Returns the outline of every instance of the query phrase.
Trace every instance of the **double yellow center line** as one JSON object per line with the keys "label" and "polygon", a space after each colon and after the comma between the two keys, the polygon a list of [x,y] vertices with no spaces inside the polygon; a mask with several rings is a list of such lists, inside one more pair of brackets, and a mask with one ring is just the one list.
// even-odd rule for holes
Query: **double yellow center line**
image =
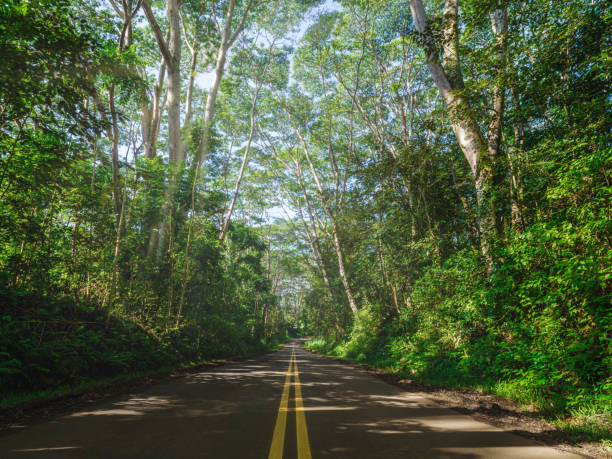
{"label": "double yellow center line", "polygon": [[311,454],[306,422],[303,404],[302,393],[297,364],[295,356],[295,347],[292,352],[290,361],[286,376],[278,412],[268,459],[282,459],[285,440],[285,434],[291,382],[291,377],[294,376],[295,401],[297,445],[297,455],[298,459],[311,459]]}

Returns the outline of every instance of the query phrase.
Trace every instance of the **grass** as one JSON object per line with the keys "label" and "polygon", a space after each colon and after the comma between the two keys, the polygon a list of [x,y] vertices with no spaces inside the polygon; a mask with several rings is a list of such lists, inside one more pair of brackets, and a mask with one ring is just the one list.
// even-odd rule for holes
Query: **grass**
{"label": "grass", "polygon": [[552,421],[559,429],[569,434],[577,440],[583,440],[599,442],[602,448],[608,452],[612,452],[612,407],[608,405],[594,403],[590,403],[570,411],[570,415],[565,418],[558,418]]}

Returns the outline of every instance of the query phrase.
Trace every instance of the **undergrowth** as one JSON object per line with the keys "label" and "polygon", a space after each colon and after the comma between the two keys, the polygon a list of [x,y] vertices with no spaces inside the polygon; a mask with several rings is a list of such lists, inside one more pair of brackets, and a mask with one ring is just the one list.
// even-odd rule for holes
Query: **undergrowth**
{"label": "undergrowth", "polygon": [[[0,407],[4,408],[31,401],[50,398],[96,387],[124,379],[129,379],[201,363],[215,359],[250,355],[269,351],[276,345],[249,338],[243,334],[226,334],[223,327],[203,329],[190,326],[167,329],[148,329],[127,318],[112,316],[108,319],[105,311],[97,307],[77,303],[69,298],[38,295],[28,292],[0,289]],[[225,326],[232,329],[232,323]]]}

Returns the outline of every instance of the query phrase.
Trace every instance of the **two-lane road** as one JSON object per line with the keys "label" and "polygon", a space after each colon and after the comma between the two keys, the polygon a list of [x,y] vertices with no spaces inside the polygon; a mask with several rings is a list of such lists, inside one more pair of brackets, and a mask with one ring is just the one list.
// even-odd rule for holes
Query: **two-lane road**
{"label": "two-lane road", "polygon": [[35,424],[21,431],[0,433],[0,458],[263,458],[400,458],[577,458],[477,421],[470,417],[439,406],[423,396],[401,390],[363,372],[308,353],[295,341],[276,353],[187,376],[171,382],[152,386],[145,391],[117,398],[47,422]]}

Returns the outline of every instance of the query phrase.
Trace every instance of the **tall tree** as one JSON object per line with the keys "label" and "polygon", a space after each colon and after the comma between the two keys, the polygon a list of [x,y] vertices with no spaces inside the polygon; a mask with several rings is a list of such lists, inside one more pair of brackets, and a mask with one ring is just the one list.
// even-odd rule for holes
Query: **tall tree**
{"label": "tall tree", "polygon": [[[477,199],[481,214],[479,221],[481,237],[481,249],[490,267],[492,263],[492,248],[496,228],[492,194],[493,190],[494,165],[500,145],[504,103],[504,89],[499,80],[493,90],[492,116],[489,128],[489,140],[485,140],[472,106],[466,93],[461,64],[461,55],[459,45],[459,0],[445,0],[440,29],[440,43],[437,42],[432,26],[426,14],[422,0],[410,0],[410,7],[416,30],[419,35],[433,80],[443,98],[452,127],[460,147],[472,171],[476,188]],[[505,36],[507,28],[507,8],[500,3],[491,14],[492,28],[496,37],[495,44],[498,70],[505,65]],[[497,224],[497,234],[501,230]]]}

